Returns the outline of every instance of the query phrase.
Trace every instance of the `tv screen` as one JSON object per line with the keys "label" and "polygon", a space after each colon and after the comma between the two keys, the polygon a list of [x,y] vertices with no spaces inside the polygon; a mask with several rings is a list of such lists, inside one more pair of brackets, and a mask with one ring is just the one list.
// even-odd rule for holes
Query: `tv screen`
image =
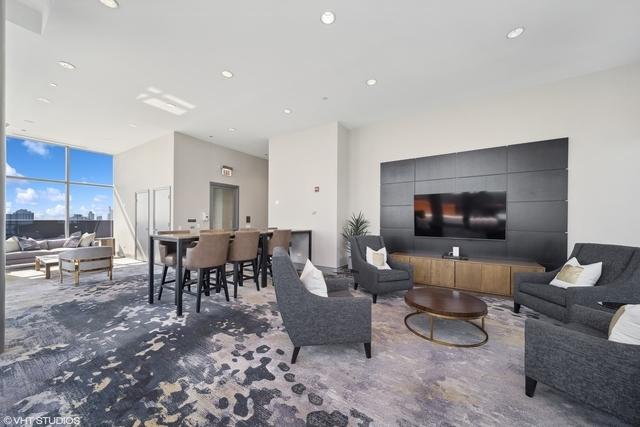
{"label": "tv screen", "polygon": [[475,239],[491,239],[504,240],[507,214],[506,209],[506,192],[482,192],[449,193],[418,195],[414,195],[414,230],[416,236],[441,237]]}

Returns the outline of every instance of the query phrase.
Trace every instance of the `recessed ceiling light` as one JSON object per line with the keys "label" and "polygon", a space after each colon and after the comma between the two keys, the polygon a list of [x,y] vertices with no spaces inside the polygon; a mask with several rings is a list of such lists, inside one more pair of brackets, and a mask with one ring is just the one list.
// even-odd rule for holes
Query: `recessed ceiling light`
{"label": "recessed ceiling light", "polygon": [[369,86],[373,86],[377,84],[377,80],[375,79],[368,79],[366,82],[367,85]]}
{"label": "recessed ceiling light", "polygon": [[518,27],[508,32],[506,36],[509,39],[514,39],[520,36],[524,33],[525,30],[524,27]]}
{"label": "recessed ceiling light", "polygon": [[235,128],[231,127],[227,130],[230,132],[235,132],[236,130]]}
{"label": "recessed ceiling light", "polygon": [[48,99],[43,97],[40,97],[36,99],[39,101],[48,104],[52,102]]}
{"label": "recessed ceiling light", "polygon": [[292,110],[288,108],[286,108],[282,111],[286,114],[291,114],[292,112]]}
{"label": "recessed ceiling light", "polygon": [[29,119],[28,119],[23,120],[27,123],[31,123],[31,124],[35,123],[34,121]]}
{"label": "recessed ceiling light", "polygon": [[51,82],[50,81],[49,86],[53,87],[57,87],[59,85],[55,84],[57,83]]}
{"label": "recessed ceiling light", "polygon": [[106,6],[113,9],[117,9],[119,6],[119,4],[117,0],[100,0],[101,3]]}
{"label": "recessed ceiling light", "polygon": [[334,23],[336,18],[334,13],[330,11],[325,11],[321,16],[321,20],[323,24],[329,25]]}
{"label": "recessed ceiling light", "polygon": [[213,135],[209,135],[209,138],[213,138]]}
{"label": "recessed ceiling light", "polygon": [[131,123],[130,122],[129,127],[133,128],[137,128],[137,125],[133,123]]}
{"label": "recessed ceiling light", "polygon": [[231,71],[225,70],[221,72],[222,76],[226,78],[231,78],[233,77],[233,73]]}
{"label": "recessed ceiling light", "polygon": [[25,129],[21,129],[21,132],[27,132],[27,130]]}
{"label": "recessed ceiling light", "polygon": [[323,102],[324,101],[327,101],[329,98],[326,96],[322,97]]}
{"label": "recessed ceiling light", "polygon": [[69,70],[75,70],[76,68],[77,67],[73,64],[66,61],[58,61],[58,64],[62,67]]}

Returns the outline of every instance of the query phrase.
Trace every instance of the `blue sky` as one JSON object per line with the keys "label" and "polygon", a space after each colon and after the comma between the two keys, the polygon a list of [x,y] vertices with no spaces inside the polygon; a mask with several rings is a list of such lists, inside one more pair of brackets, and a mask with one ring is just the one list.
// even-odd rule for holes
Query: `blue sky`
{"label": "blue sky", "polygon": [[[7,175],[12,176],[64,180],[65,170],[65,147],[21,138],[7,137]],[[65,184],[42,182],[19,178],[21,179],[7,179],[6,192],[7,212],[13,212],[18,209],[27,209],[34,212],[36,219],[64,219],[65,193]],[[105,184],[112,184],[112,156],[76,149],[70,149],[70,181]],[[107,218],[109,207],[113,207],[113,196],[111,188],[105,188],[71,184],[70,215],[78,213],[86,216],[89,211]]]}

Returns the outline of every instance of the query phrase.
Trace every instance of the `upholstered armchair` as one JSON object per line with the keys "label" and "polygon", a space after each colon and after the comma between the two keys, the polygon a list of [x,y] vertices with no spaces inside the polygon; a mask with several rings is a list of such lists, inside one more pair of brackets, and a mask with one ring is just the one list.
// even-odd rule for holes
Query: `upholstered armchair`
{"label": "upholstered armchair", "polygon": [[300,280],[297,272],[286,250],[281,247],[276,247],[273,256],[273,278],[278,307],[286,330],[294,346],[291,364],[295,363],[301,347],[319,345],[353,343],[364,343],[366,358],[371,358],[371,301],[367,298],[353,297],[348,289],[351,280],[342,278],[326,278],[328,297],[317,296],[308,291]]}
{"label": "upholstered armchair", "polygon": [[[608,330],[613,313],[575,305],[571,309],[571,321],[567,324],[554,324],[549,321],[527,319],[525,325],[525,391],[528,397],[534,397],[537,381],[564,392],[576,399],[608,412],[634,425],[640,425],[640,406],[637,401],[640,394],[640,346],[608,341]],[[639,298],[626,302],[640,304]]]}
{"label": "upholstered armchair", "polygon": [[81,273],[97,272],[102,271],[107,272],[109,280],[112,280],[113,262],[113,248],[109,247],[101,247],[91,246],[72,249],[63,252],[59,254],[60,283],[63,283],[63,272],[71,273],[74,277],[75,286],[79,284]]}
{"label": "upholstered armchair", "polygon": [[351,254],[355,284],[355,288],[361,286],[373,295],[373,303],[377,303],[377,295],[403,290],[407,290],[413,288],[413,277],[412,268],[410,265],[395,261],[388,257],[387,263],[391,268],[391,270],[381,270],[374,266],[366,262],[366,248],[369,247],[374,250],[378,250],[385,247],[382,236],[364,235],[366,236],[355,236],[350,238]]}
{"label": "upholstered armchair", "polygon": [[518,313],[522,304],[548,316],[565,322],[569,321],[570,307],[575,304],[590,306],[594,308],[600,307],[599,302],[625,302],[637,298],[640,294],[640,248],[613,245],[577,243],[574,248],[569,258],[575,257],[582,264],[589,264],[603,261],[602,275],[594,287],[573,287],[566,289],[554,286],[549,284],[561,269],[543,273],[517,273],[515,277],[514,298],[514,312]]}

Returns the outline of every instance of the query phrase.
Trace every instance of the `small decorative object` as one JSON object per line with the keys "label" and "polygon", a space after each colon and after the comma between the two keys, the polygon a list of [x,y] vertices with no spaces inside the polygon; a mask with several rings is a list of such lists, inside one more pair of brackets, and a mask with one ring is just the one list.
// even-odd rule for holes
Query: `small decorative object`
{"label": "small decorative object", "polygon": [[224,164],[221,168],[221,172],[223,176],[230,177],[233,175],[233,168],[228,166],[224,166]]}
{"label": "small decorative object", "polygon": [[460,248],[454,246],[452,252],[452,256],[457,257],[461,256],[460,255]]}
{"label": "small decorative object", "polygon": [[353,236],[359,236],[368,234],[369,222],[361,211],[357,214],[353,213],[352,215],[343,228],[342,235],[345,240],[345,251],[347,256],[348,262],[348,267],[351,271],[352,267],[351,250],[349,238]]}

